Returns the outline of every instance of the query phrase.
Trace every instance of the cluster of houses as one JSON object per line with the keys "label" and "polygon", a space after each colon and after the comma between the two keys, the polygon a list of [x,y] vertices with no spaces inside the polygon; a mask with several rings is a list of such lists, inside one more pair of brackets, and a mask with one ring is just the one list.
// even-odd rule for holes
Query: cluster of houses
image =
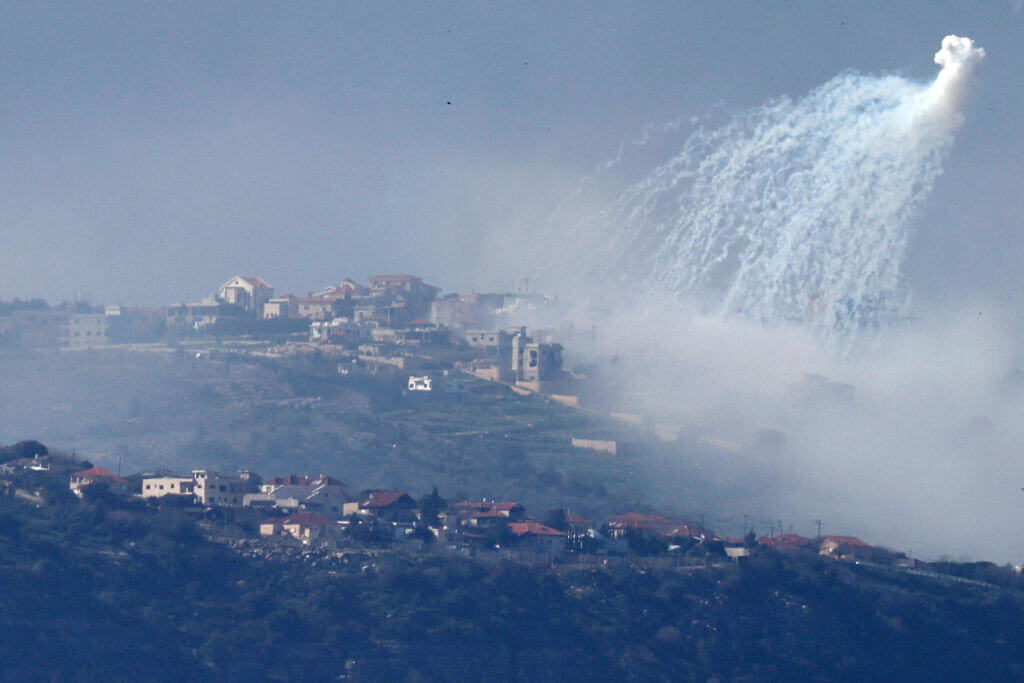
{"label": "cluster of houses", "polygon": [[372,276],[365,286],[348,278],[302,298],[292,294],[275,295],[273,287],[257,276],[235,276],[220,286],[215,295],[196,302],[176,304],[167,309],[167,324],[200,328],[228,319],[299,319],[311,322],[328,322],[338,319],[353,323],[372,322],[385,327],[401,327],[415,319],[429,314],[431,304],[440,290],[416,276],[403,274]]}
{"label": "cluster of houses", "polygon": [[[750,539],[723,538],[705,528],[656,515],[630,512],[611,517],[601,526],[588,519],[562,513],[544,523],[531,516],[523,505],[509,501],[461,501],[433,510],[413,498],[406,492],[395,490],[369,490],[352,498],[340,481],[329,476],[292,475],[263,479],[251,471],[229,476],[209,470],[194,470],[189,477],[164,472],[144,477],[135,483],[96,466],[69,475],[69,488],[81,497],[87,487],[100,483],[112,494],[153,499],[175,496],[206,509],[248,510],[259,517],[259,533],[262,538],[293,539],[308,545],[341,540],[353,525],[370,524],[381,539],[392,541],[422,539],[424,532],[450,547],[490,549],[505,544],[521,550],[556,558],[571,551],[624,556],[631,550],[631,538],[639,536],[661,540],[667,549],[716,542],[727,556],[736,559],[749,555]],[[788,534],[759,538],[758,543],[784,551],[814,551],[834,557],[843,557],[871,547],[859,539],[845,536],[828,536],[814,540]]]}
{"label": "cluster of houses", "polygon": [[360,361],[414,371],[422,369],[427,361],[437,361],[436,351],[458,347],[467,351],[469,355],[450,364],[481,378],[513,384],[525,390],[556,395],[573,395],[580,379],[563,369],[563,346],[528,335],[525,326],[502,327],[500,323],[514,313],[545,305],[545,298],[528,294],[452,294],[438,299],[440,289],[413,275],[393,274],[370,277],[366,286],[348,278],[303,298],[289,294],[276,296],[272,287],[259,277],[237,276],[222,284],[215,295],[199,302],[173,305],[167,309],[167,325],[199,329],[227,320],[286,320],[307,322],[309,343],[346,346],[356,351]]}
{"label": "cluster of houses", "polygon": [[[557,395],[575,395],[580,379],[563,369],[563,346],[528,334],[525,326],[508,327],[508,321],[547,305],[547,298],[534,294],[450,294],[439,298],[440,289],[410,274],[385,274],[370,277],[365,285],[348,278],[302,297],[292,294],[276,295],[273,287],[259,276],[236,276],[226,281],[210,296],[197,301],[174,304],[162,309],[139,309],[112,305],[104,309],[83,304],[52,308],[37,306],[0,315],[0,346],[29,349],[50,348],[82,349],[103,347],[111,343],[157,341],[160,329],[164,334],[206,330],[252,335],[304,331],[305,341],[320,345],[343,346],[356,353],[360,361],[376,365],[388,365],[415,372],[437,365],[438,350],[458,349],[466,353],[441,363],[447,367],[457,367],[485,379],[510,383],[529,391]],[[288,321],[284,327],[260,327],[261,321]]]}

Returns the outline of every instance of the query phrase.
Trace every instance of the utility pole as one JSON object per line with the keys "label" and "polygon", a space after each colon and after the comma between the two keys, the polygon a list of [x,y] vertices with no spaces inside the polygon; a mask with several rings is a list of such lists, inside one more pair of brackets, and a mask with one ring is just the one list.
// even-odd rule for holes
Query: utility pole
{"label": "utility pole", "polygon": [[817,526],[817,535],[816,537],[819,541],[821,537],[821,532],[822,520],[818,519],[814,521]]}
{"label": "utility pole", "polygon": [[743,530],[743,534],[745,537],[747,533],[748,519],[748,515],[743,515],[744,521]]}

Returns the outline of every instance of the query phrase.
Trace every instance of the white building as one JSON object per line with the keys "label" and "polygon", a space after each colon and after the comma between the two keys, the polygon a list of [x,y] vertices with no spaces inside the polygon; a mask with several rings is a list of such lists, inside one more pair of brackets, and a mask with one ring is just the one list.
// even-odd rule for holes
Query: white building
{"label": "white building", "polygon": [[194,495],[195,491],[195,480],[189,477],[175,476],[165,476],[161,477],[144,478],[142,482],[141,497],[147,498],[161,497],[167,495]]}
{"label": "white building", "polygon": [[428,376],[410,376],[408,382],[408,389],[411,391],[432,391],[432,379]]}
{"label": "white building", "polygon": [[204,470],[194,470],[192,473],[195,484],[194,493],[197,502],[204,505],[239,506],[243,505],[245,494],[254,492],[258,486],[255,477],[249,473],[243,473],[238,476],[227,476],[216,472]]}
{"label": "white building", "polygon": [[237,276],[222,284],[218,291],[217,299],[224,303],[236,305],[246,311],[259,315],[263,309],[263,305],[273,297],[273,288],[260,278],[249,276]]}

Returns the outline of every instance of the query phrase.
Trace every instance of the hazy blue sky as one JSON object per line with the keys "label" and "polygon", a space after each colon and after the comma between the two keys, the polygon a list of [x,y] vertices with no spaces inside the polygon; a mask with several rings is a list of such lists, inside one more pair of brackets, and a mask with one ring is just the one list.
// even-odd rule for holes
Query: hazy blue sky
{"label": "hazy blue sky", "polygon": [[649,124],[705,113],[716,104],[742,109],[781,95],[799,96],[844,70],[895,71],[924,80],[937,72],[931,58],[949,32],[971,37],[987,51],[964,127],[911,245],[906,271],[918,297],[941,300],[979,294],[1010,300],[1017,296],[1024,250],[1020,229],[1024,208],[1024,13],[1010,0],[989,3],[889,2],[457,3],[19,3],[0,6],[0,297],[43,295],[54,300],[86,292],[96,301],[158,304],[207,294],[232,274],[259,274],[281,291],[303,292],[342,279],[389,271],[417,272],[447,289],[515,287],[516,262],[499,271],[474,266],[482,234],[543,219],[573,184]]}

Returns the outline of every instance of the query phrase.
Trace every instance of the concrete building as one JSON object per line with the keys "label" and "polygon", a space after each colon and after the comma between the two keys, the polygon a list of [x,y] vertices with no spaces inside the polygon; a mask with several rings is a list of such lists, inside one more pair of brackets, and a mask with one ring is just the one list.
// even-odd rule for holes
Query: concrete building
{"label": "concrete building", "polygon": [[298,317],[298,297],[290,294],[286,294],[281,296],[271,298],[267,302],[263,304],[261,317],[265,319],[290,318]]}
{"label": "concrete building", "polygon": [[429,315],[431,303],[436,297],[440,289],[425,283],[418,276],[404,275],[380,275],[369,278],[370,288],[369,295],[353,302],[353,313],[356,320],[376,320],[387,327],[398,328],[415,319]]}
{"label": "concrete building", "polygon": [[474,294],[450,294],[441,299],[432,302],[430,312],[431,319],[434,323],[458,329],[488,328],[497,322],[497,312],[503,307],[506,295],[500,294]]}
{"label": "concrete building", "polygon": [[551,381],[560,379],[563,373],[562,368],[563,360],[562,355],[563,347],[559,344],[535,342],[523,332],[519,332],[512,339],[512,369],[516,382],[534,382]]}
{"label": "concrete building", "polygon": [[61,347],[73,349],[93,348],[107,345],[108,317],[104,314],[72,314],[67,319],[66,323],[61,326],[60,333]]}
{"label": "concrete building", "polygon": [[316,321],[327,321],[332,320],[340,314],[338,300],[329,298],[310,297],[296,299],[297,307],[297,317],[304,318]]}
{"label": "concrete building", "polygon": [[288,477],[271,479],[261,485],[258,493],[248,493],[243,496],[242,505],[256,507],[268,507],[277,509],[294,510],[304,509],[317,511],[323,514],[337,516],[342,514],[348,496],[341,482],[324,474],[314,478],[298,475],[291,475]]}
{"label": "concrete building", "polygon": [[310,323],[309,338],[311,342],[324,343],[360,343],[371,340],[373,331],[377,328],[377,323],[372,321],[358,322],[345,317],[341,317],[328,321],[314,321]]}
{"label": "concrete building", "polygon": [[195,492],[195,479],[188,477],[168,475],[159,477],[143,478],[142,483],[141,494],[143,498],[162,497],[168,495],[185,495],[192,496]]}
{"label": "concrete building", "polygon": [[203,470],[194,470],[191,475],[195,482],[194,494],[197,502],[202,505],[239,506],[243,505],[245,493],[255,493],[259,485],[258,477],[250,473],[244,472],[237,476],[227,476],[213,471]]}
{"label": "concrete building", "polygon": [[269,519],[260,524],[260,536],[288,535],[305,542],[330,538],[341,532],[341,528],[337,520],[315,513],[302,511],[293,513],[286,517]]}
{"label": "concrete building", "polygon": [[197,329],[216,324],[221,318],[232,318],[237,319],[245,314],[244,309],[235,304],[226,303],[212,297],[208,297],[198,302],[180,303],[169,306],[166,312],[166,320],[168,327],[191,327]]}
{"label": "concrete building", "polygon": [[526,335],[526,327],[520,327],[507,330],[468,330],[464,332],[463,338],[469,347],[485,352],[488,358],[493,359],[506,368],[511,366],[513,355],[513,340],[516,335]]}

